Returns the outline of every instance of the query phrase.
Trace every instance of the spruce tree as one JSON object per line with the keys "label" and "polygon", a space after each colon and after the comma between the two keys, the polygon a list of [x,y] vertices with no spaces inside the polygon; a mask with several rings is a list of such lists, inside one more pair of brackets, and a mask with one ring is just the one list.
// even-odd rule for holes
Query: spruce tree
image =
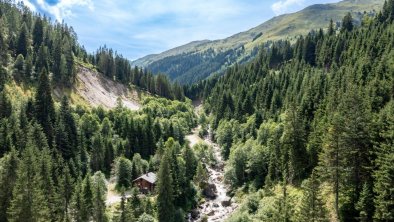
{"label": "spruce tree", "polygon": [[71,141],[69,141],[69,138],[67,133],[65,129],[65,125],[63,121],[64,120],[59,119],[56,124],[55,129],[55,135],[56,147],[59,152],[60,150],[60,152],[64,158],[68,160],[69,159],[73,156],[72,153]]}
{"label": "spruce tree", "polygon": [[14,64],[14,72],[13,74],[15,78],[19,81],[23,80],[24,75],[25,71],[25,63],[24,58],[22,54],[19,54],[16,59],[15,63]]}
{"label": "spruce tree", "polygon": [[351,13],[349,13],[351,12],[347,13],[344,17],[342,21],[342,27],[341,31],[343,32],[345,31],[349,31],[349,32],[353,30],[354,25],[353,24],[353,19]]}
{"label": "spruce tree", "polygon": [[330,21],[327,34],[330,36],[334,35],[335,33],[333,20],[331,18]]}
{"label": "spruce tree", "polygon": [[194,177],[194,182],[201,190],[205,189],[208,184],[208,173],[206,169],[204,164],[200,161],[197,166],[196,173]]}
{"label": "spruce tree", "polygon": [[339,197],[341,185],[344,181],[345,161],[345,157],[347,154],[346,150],[343,145],[343,137],[342,139],[343,129],[342,124],[343,120],[338,113],[334,113],[332,119],[327,127],[327,131],[324,138],[323,145],[323,150],[319,157],[319,165],[320,175],[324,175],[322,176],[333,185],[333,191],[335,198],[334,206],[335,212],[337,219],[341,218],[340,217],[339,206]]}
{"label": "spruce tree", "polygon": [[91,168],[94,172],[103,170],[104,166],[104,158],[105,150],[103,138],[100,133],[97,133],[92,139],[92,151],[90,156],[91,158]]}
{"label": "spruce tree", "polygon": [[76,221],[84,221],[84,208],[83,210],[84,205],[82,189],[82,182],[81,178],[78,178],[76,183],[72,197],[71,208],[71,212],[72,218]]}
{"label": "spruce tree", "polygon": [[394,102],[392,101],[386,105],[386,106],[381,112],[379,116],[379,133],[382,140],[379,144],[376,145],[375,150],[376,159],[375,162],[375,169],[373,173],[373,176],[375,180],[373,190],[376,194],[374,198],[374,204],[375,208],[374,218],[378,221],[389,221],[394,220],[394,190],[393,186],[394,182],[394,163],[393,165],[394,159]]}
{"label": "spruce tree", "polygon": [[122,189],[121,194],[121,200],[120,207],[119,212],[120,210],[119,220],[117,221],[122,222],[126,222],[127,220],[126,203],[126,196],[124,190],[125,189]]}
{"label": "spruce tree", "polygon": [[38,122],[42,126],[46,136],[48,140],[48,143],[51,147],[54,137],[54,130],[53,126],[55,119],[55,110],[52,98],[50,81],[48,75],[47,70],[44,68],[41,72],[40,76],[39,83],[35,97],[35,115]]}
{"label": "spruce tree", "polygon": [[118,161],[117,159],[117,164],[116,168],[117,170],[117,174],[116,176],[117,182],[116,186],[119,191],[122,187],[126,189],[130,187],[131,186],[132,176],[132,164],[130,160],[124,157],[119,157]]}
{"label": "spruce tree", "polygon": [[5,155],[0,159],[0,221],[7,221],[7,209],[10,205],[11,201],[13,197],[12,193],[17,177],[17,170],[19,163],[18,155],[15,149],[13,149]]}
{"label": "spruce tree", "polygon": [[93,204],[93,220],[99,222],[104,222],[108,221],[108,218],[106,214],[106,208],[105,199],[106,201],[107,188],[104,174],[102,172],[98,171],[93,175],[93,200],[92,198]]}
{"label": "spruce tree", "polygon": [[62,122],[64,125],[64,130],[65,130],[69,147],[67,148],[71,149],[66,151],[66,156],[63,157],[67,160],[69,158],[74,157],[78,152],[78,134],[76,122],[73,115],[72,116],[72,111],[67,97],[64,96],[62,99],[61,104],[59,116],[59,122]]}
{"label": "spruce tree", "polygon": [[0,92],[3,91],[4,87],[4,86],[8,80],[8,74],[6,69],[2,66],[0,66]]}
{"label": "spruce tree", "polygon": [[[8,37],[7,28],[8,24],[6,24],[4,17],[1,17],[0,20],[0,66],[8,64],[8,46],[9,48],[8,40],[7,35]],[[0,92],[1,90],[1,79],[0,81]],[[3,74],[1,73],[0,73],[1,76]]]}
{"label": "spruce tree", "polygon": [[62,54],[61,41],[57,40],[54,44],[55,44],[54,47],[52,54],[53,54],[53,61],[52,70],[55,82],[60,82],[61,79],[64,78],[65,72],[64,67],[62,64]]}
{"label": "spruce tree", "polygon": [[39,47],[42,43],[44,39],[44,31],[43,20],[39,17],[38,17],[35,22],[32,35],[33,35],[33,45],[37,50]]}
{"label": "spruce tree", "polygon": [[62,178],[59,180],[59,184],[60,188],[59,188],[62,200],[63,201],[64,217],[63,217],[66,221],[70,219],[70,211],[72,204],[72,196],[74,192],[75,181],[71,174],[69,167],[66,165],[63,170],[60,176]]}
{"label": "spruce tree", "polygon": [[185,172],[186,178],[188,181],[192,180],[195,174],[196,174],[196,170],[198,162],[195,154],[193,150],[194,149],[191,149],[189,145],[186,145],[186,146],[183,151],[183,158],[185,162],[185,168],[186,166]]}
{"label": "spruce tree", "polygon": [[356,205],[356,208],[359,212],[359,221],[364,222],[372,221],[373,212],[374,212],[373,198],[373,194],[371,186],[367,183],[364,183],[362,191],[361,191],[359,199]]}
{"label": "spruce tree", "polygon": [[62,217],[62,205],[63,203],[59,193],[58,194],[59,189],[55,185],[53,177],[59,177],[53,170],[54,166],[54,161],[48,148],[44,148],[41,152],[39,163],[39,173],[41,177],[41,182],[40,186],[42,187],[43,193],[47,200],[47,206],[49,210],[50,216],[53,220],[59,221]]}
{"label": "spruce tree", "polygon": [[[11,115],[12,111],[12,104],[6,92],[3,90],[4,91],[0,91],[0,119],[9,117]],[[0,74],[1,76],[1,72]]]}
{"label": "spruce tree", "polygon": [[141,174],[138,170],[136,161],[132,161],[131,174],[131,181],[132,181],[138,178],[140,175]]}
{"label": "spruce tree", "polygon": [[39,151],[32,143],[28,143],[26,148],[22,154],[20,163],[17,170],[17,177],[13,191],[13,197],[7,212],[8,216],[8,221],[12,222],[27,221],[31,221],[35,222],[42,221],[50,221],[50,211],[48,207],[48,201],[42,186],[43,182],[43,179],[39,173],[40,172],[39,161]]}
{"label": "spruce tree", "polygon": [[120,205],[117,211],[118,215],[115,217],[114,221],[124,222],[133,221],[137,221],[137,219],[136,214],[141,216],[143,210],[140,199],[138,190],[134,188],[131,191],[131,196],[130,198],[126,198],[126,196],[123,188],[122,187],[121,194],[121,200]]}
{"label": "spruce tree", "polygon": [[127,207],[128,209],[132,209],[132,213],[134,218],[139,218],[143,213],[144,212],[143,203],[140,197],[139,196],[140,193],[137,188],[133,188],[131,191],[131,195],[129,199],[128,198],[128,203]]}
{"label": "spruce tree", "polygon": [[310,178],[304,181],[302,185],[303,191],[303,196],[300,203],[301,203],[300,211],[296,215],[298,221],[313,222],[318,222],[329,221],[327,209],[326,209],[320,193],[319,194],[320,186],[319,181],[316,177],[315,173],[312,173]]}
{"label": "spruce tree", "polygon": [[17,55],[20,54],[26,57],[28,53],[29,43],[29,34],[27,26],[25,23],[23,23],[19,35],[17,43],[16,53]]}
{"label": "spruce tree", "polygon": [[93,205],[94,207],[93,198],[93,193],[94,193],[92,184],[92,180],[89,172],[85,177],[82,184],[82,191],[81,189],[82,196],[81,215],[81,219],[84,221],[88,221],[92,220],[93,214]]}
{"label": "spruce tree", "polygon": [[173,187],[173,182],[171,168],[171,150],[167,148],[161,162],[158,174],[158,182],[157,191],[158,195],[157,198],[157,202],[158,218],[159,222],[173,222],[175,213]]}
{"label": "spruce tree", "polygon": [[307,164],[305,156],[306,156],[306,141],[305,123],[299,113],[294,108],[290,108],[286,113],[287,114],[285,122],[284,131],[282,141],[283,146],[288,152],[284,151],[283,154],[286,157],[282,157],[283,161],[289,162],[289,169],[288,174],[290,182],[294,181],[292,180],[300,181],[304,176]]}

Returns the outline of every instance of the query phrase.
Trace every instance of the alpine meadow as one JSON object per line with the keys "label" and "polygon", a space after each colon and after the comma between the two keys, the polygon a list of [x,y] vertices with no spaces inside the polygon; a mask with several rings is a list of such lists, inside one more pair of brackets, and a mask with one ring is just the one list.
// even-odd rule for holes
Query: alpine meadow
{"label": "alpine meadow", "polygon": [[[275,222],[394,222],[394,0],[291,0],[247,1],[225,0],[212,1],[176,0],[128,1],[0,0],[0,222]],[[202,36],[223,31],[223,27],[236,34],[220,40],[198,40]],[[253,26],[253,21],[265,22],[244,32],[238,27]],[[143,53],[144,57],[132,61],[129,53]],[[165,52],[149,55],[148,46]],[[106,17],[99,13],[104,4]],[[133,45],[135,52],[130,52],[128,45]],[[183,38],[191,42],[185,46]],[[180,46],[172,49],[172,42]]]}

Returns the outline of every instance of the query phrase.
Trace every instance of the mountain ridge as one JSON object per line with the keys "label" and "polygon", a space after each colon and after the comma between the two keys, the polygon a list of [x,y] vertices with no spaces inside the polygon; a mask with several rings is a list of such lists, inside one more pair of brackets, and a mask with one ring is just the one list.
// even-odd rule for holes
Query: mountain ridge
{"label": "mountain ridge", "polygon": [[[384,0],[346,0],[336,3],[311,5],[297,12],[276,16],[257,26],[243,32],[237,33],[225,39],[194,41],[163,52],[158,54],[148,55],[132,62],[132,65],[136,65],[144,67],[156,73],[164,73],[170,76],[171,79],[184,83],[192,83],[196,81],[195,77],[197,73],[191,73],[191,70],[203,70],[198,74],[201,80],[216,72],[222,72],[225,68],[237,63],[242,63],[249,60],[255,56],[254,51],[265,43],[282,39],[291,39],[301,35],[307,34],[310,30],[328,27],[328,24],[331,18],[339,25],[342,18],[347,12],[351,12],[356,23],[359,24],[364,13],[374,14],[380,9],[383,4]],[[217,57],[222,53],[231,59],[227,59],[228,64],[214,65],[213,69],[210,64],[222,59],[209,58],[206,53],[211,49],[214,53],[213,57]],[[201,61],[191,65],[185,65],[191,58],[196,62],[195,56],[202,56]],[[180,61],[174,64],[174,60]],[[233,55],[235,53],[240,55]],[[190,78],[194,80],[188,80]]]}

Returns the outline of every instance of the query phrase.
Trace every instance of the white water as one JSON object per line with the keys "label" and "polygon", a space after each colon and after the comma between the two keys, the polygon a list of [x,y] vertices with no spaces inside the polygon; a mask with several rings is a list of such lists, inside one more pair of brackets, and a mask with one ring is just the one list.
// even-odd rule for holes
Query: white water
{"label": "white water", "polygon": [[227,194],[228,190],[228,186],[224,182],[224,169],[223,171],[224,163],[220,151],[220,147],[209,139],[205,137],[204,142],[213,147],[214,156],[215,156],[217,164],[213,166],[208,166],[209,178],[209,184],[215,184],[217,191],[217,196],[214,200],[208,199],[203,205],[199,206],[200,210],[200,218],[196,221],[199,221],[203,215],[207,215],[209,222],[216,222],[223,221],[230,216],[231,213],[237,208],[237,204],[232,203],[228,206],[222,206],[222,201],[230,201],[231,199]]}
{"label": "white water", "polygon": [[[208,164],[207,168],[209,173],[209,183],[215,185],[217,191],[216,193],[217,197],[213,199],[206,198],[206,202],[199,206],[198,205],[199,216],[197,219],[193,219],[189,216],[189,222],[200,221],[206,215],[209,222],[221,222],[230,216],[233,211],[237,208],[237,204],[232,202],[230,198],[227,194],[229,189],[224,180],[224,161],[221,155],[219,145],[213,142],[208,136],[203,139],[199,137],[198,132],[199,126],[191,132],[194,133],[185,137],[190,141],[190,145],[192,146],[197,143],[202,141],[213,147],[214,156],[216,160],[216,164],[212,166]],[[223,206],[222,203],[224,201],[231,201],[231,204],[228,206]],[[197,112],[200,108],[201,110],[201,105],[195,108]]]}

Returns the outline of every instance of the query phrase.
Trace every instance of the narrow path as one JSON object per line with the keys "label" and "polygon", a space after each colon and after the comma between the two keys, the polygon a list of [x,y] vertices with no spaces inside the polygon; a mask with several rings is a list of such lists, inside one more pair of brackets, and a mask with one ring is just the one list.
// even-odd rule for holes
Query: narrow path
{"label": "narrow path", "polygon": [[[186,137],[190,142],[191,147],[192,146],[197,143],[202,141],[209,145],[213,147],[214,156],[216,159],[216,164],[208,166],[207,167],[209,174],[209,184],[215,185],[216,189],[216,193],[217,197],[213,199],[206,198],[206,202],[199,206],[198,207],[199,217],[195,219],[190,217],[189,222],[197,221],[201,221],[205,214],[209,222],[219,222],[223,221],[230,216],[230,215],[237,207],[237,203],[232,203],[231,198],[227,194],[229,190],[228,186],[224,182],[224,161],[221,155],[219,145],[215,143],[211,140],[209,136],[202,138],[198,136],[198,131],[201,126],[199,126],[193,130],[191,134]],[[199,105],[196,109],[200,109]]]}
{"label": "narrow path", "polygon": [[[121,194],[115,190],[116,183],[115,181],[115,177],[111,177],[107,182],[107,188],[106,205],[109,206],[109,207],[121,202],[121,198],[122,198]],[[125,192],[125,197],[127,198],[131,197],[129,190],[128,192]]]}

